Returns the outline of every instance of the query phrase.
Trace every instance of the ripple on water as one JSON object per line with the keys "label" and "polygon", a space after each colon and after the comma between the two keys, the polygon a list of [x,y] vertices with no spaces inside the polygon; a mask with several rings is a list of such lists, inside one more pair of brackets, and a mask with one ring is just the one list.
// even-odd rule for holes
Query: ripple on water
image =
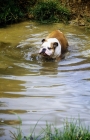
{"label": "ripple on water", "polygon": [[[68,25],[56,24],[52,25],[41,25],[28,22],[24,22],[26,23],[13,25],[14,26],[1,30],[0,29],[1,41],[8,42],[5,44],[3,43],[2,47],[0,46],[0,88],[0,108],[1,106],[0,119],[1,123],[0,124],[2,130],[2,134],[1,138],[5,140],[5,135],[8,136],[8,130],[12,129],[12,125],[19,124],[15,115],[10,112],[16,112],[21,118],[23,123],[22,126],[23,132],[28,133],[29,135],[30,126],[34,127],[38,120],[41,127],[44,127],[46,123],[46,119],[50,123],[54,123],[55,125],[60,126],[63,124],[63,119],[72,117],[77,118],[80,116],[81,120],[85,122],[90,123],[90,68],[90,38],[88,34],[87,34],[77,27],[72,27]],[[65,59],[59,62],[49,62],[43,61],[38,59],[36,55],[32,57],[31,55],[37,53],[41,45],[41,41],[51,30],[59,28],[66,34],[70,44],[68,53],[66,55]],[[37,126],[37,132],[40,130],[39,126]],[[1,40],[4,38],[6,40]]]}

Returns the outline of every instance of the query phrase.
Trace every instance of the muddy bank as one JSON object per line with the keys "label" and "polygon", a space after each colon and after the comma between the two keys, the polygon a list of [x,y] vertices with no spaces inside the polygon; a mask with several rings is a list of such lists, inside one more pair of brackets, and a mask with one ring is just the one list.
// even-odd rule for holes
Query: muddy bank
{"label": "muddy bank", "polygon": [[[58,0],[57,2],[53,0],[52,1],[42,0],[34,0],[30,1],[26,0],[26,2],[25,2],[22,0],[17,0],[17,2],[14,0],[9,1],[5,0],[5,3],[3,3],[3,0],[1,0],[0,6],[1,10],[0,15],[0,27],[3,27],[7,25],[7,24],[11,24],[20,22],[25,21],[29,19],[29,20],[33,20],[39,19],[37,20],[42,21],[46,20],[48,24],[48,22],[47,20],[48,18],[50,23],[54,18],[53,22],[64,22],[64,24],[66,20],[66,23],[69,19],[69,23],[72,24],[86,27],[86,28],[90,29],[90,1],[86,0]],[[42,1],[42,4],[43,5],[40,5],[39,1]],[[37,6],[38,5],[37,9],[34,9],[36,5]],[[44,4],[46,2],[48,2],[48,5]],[[61,6],[61,10],[60,8],[59,6]],[[55,8],[56,5],[56,10]],[[53,2],[53,6],[52,4]],[[62,6],[63,4],[63,8]],[[57,3],[59,4],[56,4]]]}
{"label": "muddy bank", "polygon": [[70,24],[79,25],[80,26],[84,26],[90,28],[90,1],[86,0],[66,0],[68,1],[64,0],[61,0],[63,5],[64,5],[70,9],[71,13],[71,19]]}

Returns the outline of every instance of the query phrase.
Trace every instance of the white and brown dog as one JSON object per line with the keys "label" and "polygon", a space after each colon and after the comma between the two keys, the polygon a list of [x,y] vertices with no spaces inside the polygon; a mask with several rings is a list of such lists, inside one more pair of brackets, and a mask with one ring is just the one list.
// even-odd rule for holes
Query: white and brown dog
{"label": "white and brown dog", "polygon": [[63,33],[59,30],[56,30],[52,32],[46,37],[47,38],[42,40],[42,45],[40,49],[39,54],[45,58],[47,58],[59,60],[61,59],[63,54],[67,51],[68,46],[68,42]]}

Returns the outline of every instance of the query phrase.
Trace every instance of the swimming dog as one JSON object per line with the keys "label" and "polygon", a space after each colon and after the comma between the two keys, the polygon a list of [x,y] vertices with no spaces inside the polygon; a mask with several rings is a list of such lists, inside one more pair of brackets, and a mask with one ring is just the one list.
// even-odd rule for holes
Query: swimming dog
{"label": "swimming dog", "polygon": [[39,54],[45,58],[52,59],[60,60],[65,52],[67,51],[69,45],[67,40],[63,33],[59,30],[56,30],[52,32],[45,38],[47,39],[42,39],[42,43],[41,47],[39,51]]}

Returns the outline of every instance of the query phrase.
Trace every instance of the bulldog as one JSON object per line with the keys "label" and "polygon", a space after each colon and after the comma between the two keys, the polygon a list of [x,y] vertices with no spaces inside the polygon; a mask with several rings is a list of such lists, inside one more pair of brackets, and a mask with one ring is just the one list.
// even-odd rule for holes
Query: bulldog
{"label": "bulldog", "polygon": [[67,51],[69,44],[68,46],[68,42],[66,38],[63,33],[59,30],[56,30],[52,32],[45,38],[47,39],[42,39],[42,43],[41,47],[39,51],[39,54],[45,58],[52,59],[60,60],[65,52]]}

